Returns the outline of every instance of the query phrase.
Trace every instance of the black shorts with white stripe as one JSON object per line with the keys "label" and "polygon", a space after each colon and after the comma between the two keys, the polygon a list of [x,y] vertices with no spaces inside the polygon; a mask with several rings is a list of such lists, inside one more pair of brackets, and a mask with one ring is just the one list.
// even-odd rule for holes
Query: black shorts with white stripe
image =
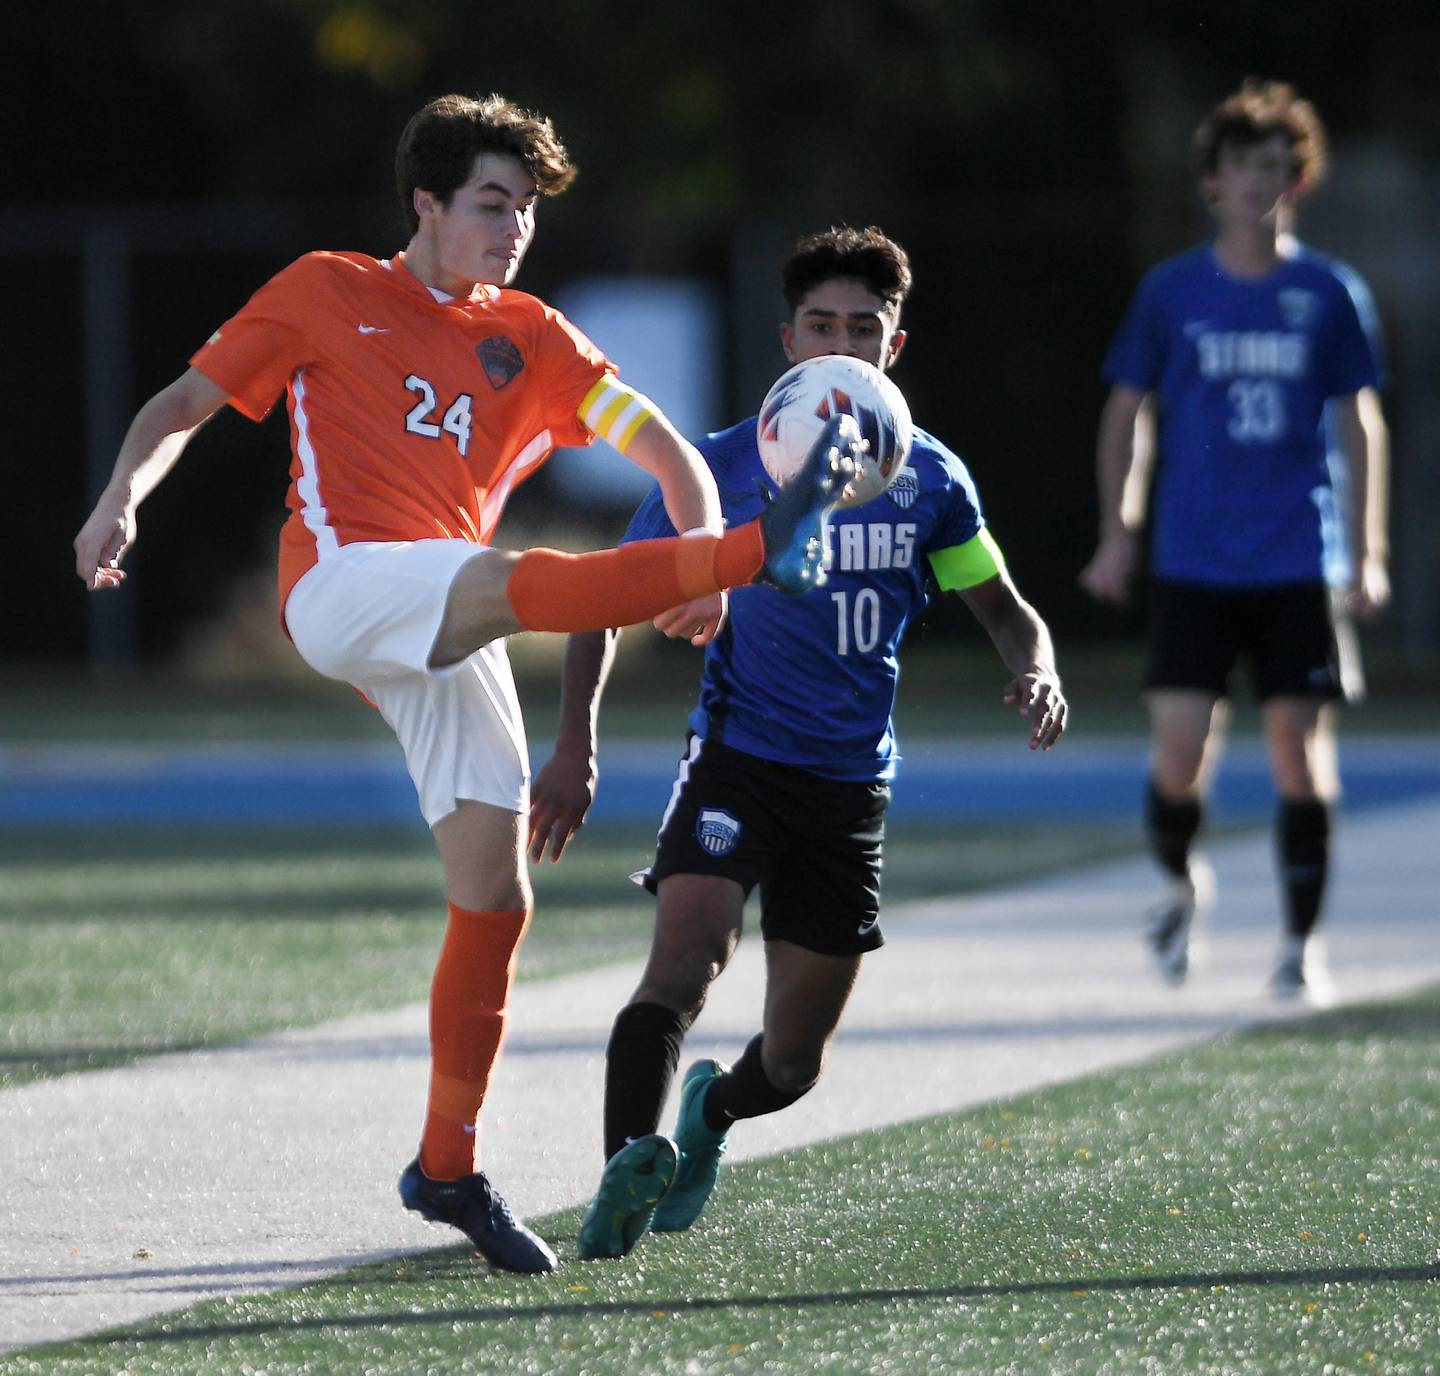
{"label": "black shorts with white stripe", "polygon": [[891,792],[886,781],[830,779],[798,766],[769,760],[692,736],[661,827],[655,863],[634,877],[653,893],[661,880],[677,874],[711,875],[733,879],[748,894],[758,883],[761,895],[761,929],[765,940],[785,940],[821,954],[852,956],[873,950],[884,944],[879,921],[884,816]]}

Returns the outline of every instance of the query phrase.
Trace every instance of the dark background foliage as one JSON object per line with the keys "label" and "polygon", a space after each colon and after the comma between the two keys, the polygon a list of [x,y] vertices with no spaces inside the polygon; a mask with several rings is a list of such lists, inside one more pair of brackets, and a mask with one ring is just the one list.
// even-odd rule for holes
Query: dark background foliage
{"label": "dark background foliage", "polygon": [[[446,90],[497,90],[551,115],[582,172],[572,191],[543,207],[541,232],[518,285],[543,296],[581,271],[703,278],[726,303],[726,420],[750,412],[779,367],[777,261],[795,234],[836,221],[881,223],[913,253],[912,347],[897,375],[919,420],[970,460],[994,524],[1029,595],[1074,638],[1133,633],[1137,622],[1089,607],[1073,585],[1094,539],[1091,457],[1103,350],[1141,270],[1206,233],[1189,157],[1189,134],[1205,110],[1249,73],[1289,78],[1319,105],[1335,144],[1335,172],[1301,229],[1373,280],[1398,364],[1390,401],[1403,508],[1440,506],[1425,458],[1434,417],[1414,303],[1435,291],[1421,224],[1396,248],[1393,225],[1435,198],[1440,116],[1432,56],[1440,49],[1440,11],[1430,4],[1144,4],[1136,0],[803,0],[789,4],[542,1],[509,7],[464,0],[249,0],[244,3],[82,0],[82,4],[14,6],[0,63],[0,110],[8,136],[0,240],[10,283],[2,410],[14,517],[4,654],[13,662],[80,660],[92,643],[88,603],[70,569],[68,545],[128,416],[269,273],[310,247],[393,252],[405,238],[390,186],[395,136],[419,103]],[[219,417],[144,511],[128,615],[144,657],[165,657],[246,572],[269,562],[284,489],[284,422],[256,429],[231,414]],[[1431,518],[1398,522],[1400,606],[1379,633],[1417,646],[1440,639],[1432,582]],[[559,499],[541,474],[516,510],[520,535]],[[606,513],[584,533],[609,544],[625,513]]]}

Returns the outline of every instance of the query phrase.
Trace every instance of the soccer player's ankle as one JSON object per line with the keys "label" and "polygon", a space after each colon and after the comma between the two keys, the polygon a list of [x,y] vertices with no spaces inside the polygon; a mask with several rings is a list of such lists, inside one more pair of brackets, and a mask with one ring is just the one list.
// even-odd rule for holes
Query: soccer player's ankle
{"label": "soccer player's ankle", "polygon": [[716,1082],[712,1082],[701,1095],[700,1106],[701,1116],[706,1126],[710,1131],[718,1133],[726,1132],[735,1120],[724,1108],[719,1106],[710,1092]]}
{"label": "soccer player's ankle", "polygon": [[1176,879],[1188,878],[1192,846],[1203,819],[1203,808],[1197,799],[1172,800],[1162,794],[1152,778],[1147,788],[1146,801],[1146,823],[1147,837],[1154,858],[1166,874]]}

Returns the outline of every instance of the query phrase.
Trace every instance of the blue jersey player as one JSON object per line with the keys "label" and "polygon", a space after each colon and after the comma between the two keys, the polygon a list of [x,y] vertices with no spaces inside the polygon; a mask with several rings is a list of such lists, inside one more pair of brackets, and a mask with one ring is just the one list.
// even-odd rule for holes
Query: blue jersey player
{"label": "blue jersey player", "polygon": [[1350,617],[1371,615],[1388,600],[1386,529],[1387,438],[1378,400],[1380,361],[1373,309],[1366,288],[1350,270],[1298,243],[1288,231],[1294,205],[1324,170],[1324,131],[1313,109],[1285,84],[1250,82],[1211,112],[1196,134],[1202,189],[1218,224],[1214,240],[1160,264],[1145,277],[1108,352],[1104,372],[1112,388],[1098,431],[1101,543],[1080,581],[1096,598],[1123,603],[1136,567],[1152,452],[1158,452],[1151,563],[1151,650],[1145,689],[1152,730],[1152,769],[1146,805],[1148,839],[1172,886],[1146,934],[1161,975],[1174,984],[1187,976],[1191,927],[1214,894],[1209,867],[1192,851],[1211,773],[1222,743],[1230,676],[1237,661],[1246,660],[1261,710],[1277,803],[1276,836],[1284,899],[1284,933],[1270,984],[1277,996],[1325,1002],[1332,989],[1315,933],[1327,874],[1331,811],[1339,790],[1333,704],[1360,692],[1360,672]]}
{"label": "blue jersey player", "polygon": [[[827,582],[795,599],[761,586],[732,595],[728,621],[712,639],[713,597],[676,609],[656,625],[708,645],[689,741],[645,883],[659,897],[654,941],[640,985],[616,1018],[607,1053],[604,1174],[578,1240],[581,1257],[624,1256],[648,1228],[675,1232],[690,1227],[712,1192],[732,1122],[784,1109],[813,1087],[864,956],[881,945],[879,894],[884,815],[898,756],[892,726],[900,642],[934,586],[958,593],[977,615],[1013,675],[1003,697],[1030,718],[1029,747],[1045,751],[1061,736],[1067,716],[1047,628],[1010,581],[965,465],[939,441],[917,429],[908,468],[885,495],[832,516]],[[905,344],[898,317],[911,280],[907,254],[878,230],[841,228],[801,239],[783,269],[789,316],[780,331],[789,360],[848,354],[888,369]],[[687,1032],[739,941],[745,896],[758,884],[768,980],[762,1028],[732,1068],[704,1059],[686,1072],[674,1140],[656,1132]],[[593,724],[606,647],[593,636],[573,638],[557,756],[535,781],[533,857],[563,843],[583,813],[593,781]],[[772,487],[759,460],[754,417],[698,444],[717,481],[727,521],[740,523],[760,511]],[[674,533],[654,495],[633,517],[629,539]]]}

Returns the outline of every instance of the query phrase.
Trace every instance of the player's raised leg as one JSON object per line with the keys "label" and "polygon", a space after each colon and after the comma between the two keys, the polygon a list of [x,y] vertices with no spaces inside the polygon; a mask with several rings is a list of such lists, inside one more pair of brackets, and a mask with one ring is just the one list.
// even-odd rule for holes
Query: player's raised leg
{"label": "player's raised leg", "polygon": [[863,439],[853,419],[845,415],[826,428],[803,467],[759,519],[717,536],[703,532],[577,555],[540,547],[520,553],[482,551],[457,574],[431,656],[432,668],[457,663],[485,643],[523,629],[558,632],[597,630],[640,623],[698,597],[761,579],[787,591],[802,592],[823,582],[827,520],[855,471],[855,456]]}

